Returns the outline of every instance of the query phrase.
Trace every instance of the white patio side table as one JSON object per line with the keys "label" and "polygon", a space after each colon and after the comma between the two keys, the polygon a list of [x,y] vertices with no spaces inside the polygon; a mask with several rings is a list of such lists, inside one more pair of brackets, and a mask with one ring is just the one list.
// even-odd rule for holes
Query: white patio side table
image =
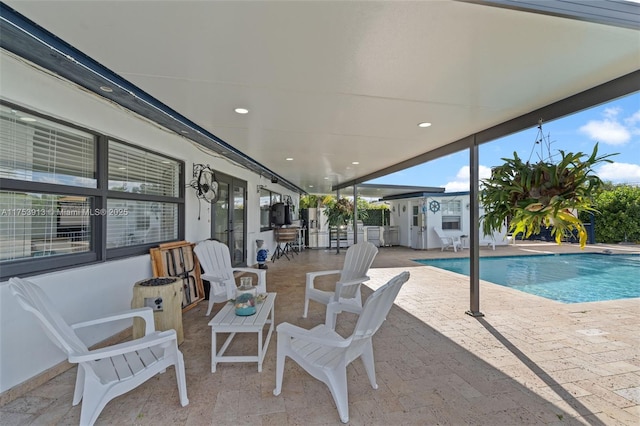
{"label": "white patio side table", "polygon": [[[262,372],[262,365],[264,358],[274,327],[274,306],[276,293],[267,293],[266,299],[261,303],[256,304],[256,313],[249,316],[239,316],[235,314],[235,307],[233,303],[229,302],[214,316],[208,324],[212,328],[211,372],[216,372],[216,364],[220,362],[258,362],[258,372]],[[238,355],[228,356],[223,355],[237,333],[257,333],[257,356],[242,356]],[[230,333],[220,350],[216,352],[217,343],[216,336],[217,333]],[[263,343],[263,328],[268,324],[269,326],[265,341]]]}

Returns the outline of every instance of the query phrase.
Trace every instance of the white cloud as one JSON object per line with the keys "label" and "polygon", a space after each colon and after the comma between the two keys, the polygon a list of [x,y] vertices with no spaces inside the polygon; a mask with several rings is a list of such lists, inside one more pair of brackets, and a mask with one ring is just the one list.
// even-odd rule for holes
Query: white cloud
{"label": "white cloud", "polygon": [[606,118],[615,120],[615,117],[622,111],[620,107],[609,107],[605,109],[603,114]]}
{"label": "white cloud", "polygon": [[469,191],[469,182],[455,181],[451,182],[448,182],[445,186],[445,192],[458,192]]}
{"label": "white cloud", "polygon": [[602,120],[592,120],[578,129],[593,140],[602,142],[611,145],[623,145],[630,141],[632,134],[640,134],[640,130],[637,126],[640,121],[640,111],[637,111],[631,115],[620,120],[618,116],[622,113],[622,109],[617,107],[611,107],[604,110]]}
{"label": "white cloud", "polygon": [[590,121],[585,125],[580,128],[580,131],[588,135],[589,138],[611,145],[622,145],[627,143],[631,137],[631,132],[624,126],[616,120],[606,119],[600,121],[594,120]]}
{"label": "white cloud", "polygon": [[[444,185],[446,192],[454,192],[469,191],[470,187],[470,166],[464,166],[460,168],[456,175],[456,180],[449,182]],[[480,165],[479,168],[479,177],[481,180],[490,177],[491,173],[491,169],[488,167]]]}
{"label": "white cloud", "polygon": [[622,163],[608,163],[601,166],[596,170],[596,174],[604,181],[610,181],[614,183],[636,183],[640,182],[640,165],[636,164]]}
{"label": "white cloud", "polygon": [[635,113],[628,117],[624,119],[625,123],[629,125],[629,126],[633,126],[637,123],[640,122],[640,111],[636,111]]}

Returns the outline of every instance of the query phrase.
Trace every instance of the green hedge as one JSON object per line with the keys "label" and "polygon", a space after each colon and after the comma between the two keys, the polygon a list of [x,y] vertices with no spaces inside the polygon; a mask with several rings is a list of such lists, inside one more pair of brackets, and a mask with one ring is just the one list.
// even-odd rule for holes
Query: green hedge
{"label": "green hedge", "polygon": [[363,220],[363,225],[368,226],[385,226],[390,224],[390,211],[387,209],[367,209],[367,218]]}
{"label": "green hedge", "polygon": [[[640,243],[640,187],[636,186],[622,185],[612,186],[598,193],[594,200],[594,206],[597,211],[595,214],[595,231],[596,241],[600,243],[616,243],[625,242]],[[581,215],[582,222],[589,222],[589,217],[586,215]]]}

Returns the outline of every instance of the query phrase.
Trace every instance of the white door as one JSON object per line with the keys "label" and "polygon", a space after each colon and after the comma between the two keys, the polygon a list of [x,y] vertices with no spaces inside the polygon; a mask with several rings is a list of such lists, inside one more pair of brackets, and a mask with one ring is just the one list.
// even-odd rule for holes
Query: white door
{"label": "white door", "polygon": [[411,248],[418,249],[424,249],[423,230],[423,219],[422,214],[420,210],[420,206],[416,204],[411,203],[410,206],[411,210],[410,235],[410,244]]}

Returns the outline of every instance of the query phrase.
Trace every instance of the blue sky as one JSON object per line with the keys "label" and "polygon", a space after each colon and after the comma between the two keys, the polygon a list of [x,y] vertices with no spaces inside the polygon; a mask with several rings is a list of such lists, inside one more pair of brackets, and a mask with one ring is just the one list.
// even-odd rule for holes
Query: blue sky
{"label": "blue sky", "polygon": [[[600,164],[595,167],[596,174],[604,181],[640,185],[640,93],[636,93],[557,120],[543,123],[542,130],[545,138],[550,142],[551,154],[557,154],[560,149],[566,152],[581,152],[590,155],[595,144],[598,143],[598,155],[619,153],[610,158],[613,162]],[[445,187],[447,192],[469,191],[469,151],[465,150],[454,154],[367,182],[370,183]],[[532,128],[479,146],[480,179],[489,177],[491,167],[503,164],[502,158],[512,156],[515,150],[522,159],[537,162],[540,156],[540,144],[534,145],[538,134],[537,123],[532,123]],[[542,153],[547,157],[546,147]]]}

